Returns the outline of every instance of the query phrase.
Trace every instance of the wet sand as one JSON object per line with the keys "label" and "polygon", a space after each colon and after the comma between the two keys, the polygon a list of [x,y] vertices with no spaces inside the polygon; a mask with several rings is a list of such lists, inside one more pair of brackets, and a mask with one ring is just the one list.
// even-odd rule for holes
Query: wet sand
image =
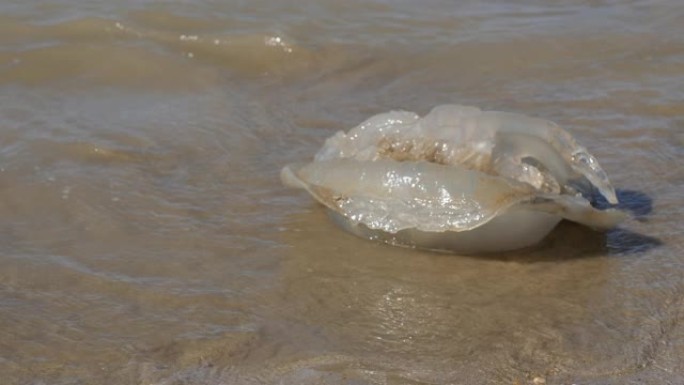
{"label": "wet sand", "polygon": [[[684,7],[677,1],[565,2],[474,3],[457,7],[442,1],[398,2],[267,1],[218,3],[84,2],[70,0],[57,4],[12,1],[0,6],[0,378],[7,384],[530,384],[673,384],[684,382],[684,225],[684,92]],[[306,194],[282,187],[277,174],[285,163],[308,160],[327,137],[384,110],[404,109],[422,114],[443,103],[457,103],[542,117],[560,123],[597,157],[617,188],[622,207],[634,215],[621,228],[601,234],[564,222],[539,247],[506,254],[464,256],[377,245],[340,231]]]}

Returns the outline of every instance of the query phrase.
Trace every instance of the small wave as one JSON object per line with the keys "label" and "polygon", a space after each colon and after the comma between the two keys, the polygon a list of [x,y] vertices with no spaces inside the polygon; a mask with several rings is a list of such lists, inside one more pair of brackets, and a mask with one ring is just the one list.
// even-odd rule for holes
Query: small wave
{"label": "small wave", "polygon": [[50,25],[36,25],[9,18],[3,18],[0,22],[0,44],[6,48],[0,52],[0,83],[42,84],[65,79],[77,79],[110,85],[161,85],[185,87],[215,83],[225,70],[240,76],[260,76],[272,74],[286,74],[306,68],[313,57],[312,53],[285,36],[271,33],[257,33],[197,31],[197,26],[191,27],[183,22],[175,29],[163,24],[161,29],[159,20],[152,20],[151,26],[141,25],[132,22],[98,18],[83,18]]}

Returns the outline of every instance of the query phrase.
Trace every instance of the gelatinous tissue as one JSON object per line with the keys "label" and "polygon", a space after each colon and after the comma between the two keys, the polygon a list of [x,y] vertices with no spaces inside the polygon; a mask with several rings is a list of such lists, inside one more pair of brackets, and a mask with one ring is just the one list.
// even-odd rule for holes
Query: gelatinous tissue
{"label": "gelatinous tissue", "polygon": [[601,210],[591,205],[598,193],[613,205],[618,203],[615,191],[597,160],[568,133],[552,122],[513,113],[489,111],[457,105],[441,105],[423,117],[411,112],[395,111],[374,116],[347,132],[339,132],[328,139],[310,163],[290,164],[282,169],[281,178],[286,186],[304,189],[328,209],[335,222],[345,229],[359,236],[392,244],[469,253],[505,251],[529,246],[539,242],[564,218],[596,229],[606,229],[616,226],[625,216],[624,212],[612,208]]}

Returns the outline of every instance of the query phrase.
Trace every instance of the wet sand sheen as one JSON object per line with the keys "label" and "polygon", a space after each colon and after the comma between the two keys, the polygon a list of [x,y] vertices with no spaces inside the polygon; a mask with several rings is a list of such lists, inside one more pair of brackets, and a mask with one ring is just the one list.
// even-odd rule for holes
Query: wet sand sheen
{"label": "wet sand sheen", "polygon": [[[681,382],[684,364],[682,205],[684,145],[682,6],[676,1],[599,4],[575,1],[562,6],[524,1],[508,5],[488,2],[456,7],[434,0],[420,6],[399,2],[316,2],[198,3],[193,6],[94,2],[88,6],[69,0],[63,6],[14,1],[0,6],[0,226],[0,376],[8,383],[201,384],[387,384],[524,384],[543,377],[547,384],[657,384]],[[282,188],[277,174],[284,164],[307,160],[334,131],[349,129],[373,114],[398,108],[424,113],[445,102],[534,115],[559,123],[595,154],[615,185],[622,203],[635,216],[621,228],[603,235],[563,222],[540,247],[512,253],[471,257],[386,247],[341,232],[307,196]]]}

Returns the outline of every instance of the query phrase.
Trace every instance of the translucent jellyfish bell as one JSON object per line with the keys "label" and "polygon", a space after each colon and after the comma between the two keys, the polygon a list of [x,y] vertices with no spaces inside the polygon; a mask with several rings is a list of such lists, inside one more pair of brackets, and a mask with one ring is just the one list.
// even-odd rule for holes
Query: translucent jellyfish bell
{"label": "translucent jellyfish bell", "polygon": [[399,245],[473,253],[504,251],[530,246],[542,240],[563,218],[598,229],[612,228],[624,218],[624,213],[615,209],[598,210],[589,201],[596,191],[612,204],[617,204],[615,191],[597,161],[566,132],[552,122],[511,113],[482,111],[473,107],[443,105],[435,108],[423,118],[408,112],[391,112],[374,116],[346,133],[340,131],[328,139],[310,163],[289,165],[282,170],[281,179],[285,185],[304,189],[328,209],[334,221],[346,230],[362,237]]}

